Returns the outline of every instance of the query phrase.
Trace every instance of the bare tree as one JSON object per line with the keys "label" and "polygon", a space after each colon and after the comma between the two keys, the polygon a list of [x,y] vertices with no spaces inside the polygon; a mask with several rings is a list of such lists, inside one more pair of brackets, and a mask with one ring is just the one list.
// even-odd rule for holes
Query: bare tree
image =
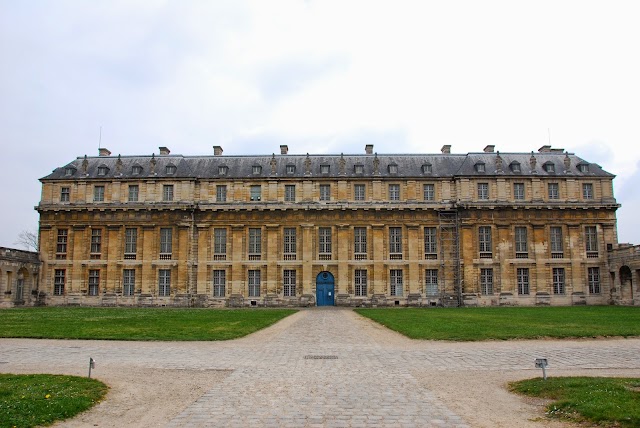
{"label": "bare tree", "polygon": [[24,230],[19,233],[17,241],[14,242],[14,245],[18,245],[28,250],[37,252],[39,247],[38,242],[38,233],[26,230]]}

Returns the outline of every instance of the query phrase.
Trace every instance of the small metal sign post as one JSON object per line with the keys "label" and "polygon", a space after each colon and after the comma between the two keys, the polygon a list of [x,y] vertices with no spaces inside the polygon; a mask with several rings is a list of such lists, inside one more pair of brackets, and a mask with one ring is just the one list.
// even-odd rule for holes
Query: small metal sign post
{"label": "small metal sign post", "polygon": [[88,378],[91,378],[91,371],[94,367],[95,369],[95,361],[94,359],[90,357],[89,366]]}
{"label": "small metal sign post", "polygon": [[547,365],[548,367],[548,362],[546,358],[536,358],[535,361],[535,367],[537,368],[541,368],[543,372],[543,379],[547,381],[546,370]]}

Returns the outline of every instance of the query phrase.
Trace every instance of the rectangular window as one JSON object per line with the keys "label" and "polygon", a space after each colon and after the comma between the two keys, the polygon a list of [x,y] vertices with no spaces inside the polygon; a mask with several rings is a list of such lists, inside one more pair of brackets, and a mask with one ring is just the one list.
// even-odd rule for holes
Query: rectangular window
{"label": "rectangular window", "polygon": [[68,187],[62,187],[61,189],[60,198],[60,202],[69,202],[70,200],[70,188]]}
{"label": "rectangular window", "polygon": [[591,183],[584,183],[583,186],[583,199],[593,199],[594,197],[593,188],[593,184]]}
{"label": "rectangular window", "polygon": [[332,234],[331,228],[325,227],[319,227],[319,260],[331,260],[332,246]]}
{"label": "rectangular window", "polygon": [[260,297],[260,274],[261,274],[260,270],[248,270],[248,297]]}
{"label": "rectangular window", "polygon": [[99,259],[101,255],[101,245],[102,229],[91,229],[90,256],[91,259]]}
{"label": "rectangular window", "polygon": [[94,202],[102,202],[104,201],[105,187],[96,185],[95,187],[94,185]]}
{"label": "rectangular window", "polygon": [[530,285],[529,274],[529,268],[517,268],[517,279],[518,295],[530,295],[530,290],[529,283]]}
{"label": "rectangular window", "polygon": [[425,259],[437,259],[437,250],[436,231],[436,227],[424,227],[424,249]]}
{"label": "rectangular window", "polygon": [[525,184],[523,183],[514,183],[513,191],[515,200],[524,200],[525,198]]}
{"label": "rectangular window", "polygon": [[163,185],[163,201],[173,201],[174,197],[174,186],[172,185]]}
{"label": "rectangular window", "polygon": [[478,230],[479,242],[479,248],[480,258],[492,258],[492,232],[490,226],[480,226]]}
{"label": "rectangular window", "polygon": [[249,256],[249,260],[261,260],[261,228],[249,228],[249,246],[248,250]]}
{"label": "rectangular window", "polygon": [[354,187],[354,200],[357,201],[363,201],[365,200],[365,196],[366,190],[365,184],[355,184]]}
{"label": "rectangular window", "polygon": [[481,200],[488,200],[489,198],[489,184],[487,183],[478,183],[477,185],[478,199]]}
{"label": "rectangular window", "polygon": [[100,270],[89,270],[88,292],[89,296],[97,296],[99,293],[99,288]]}
{"label": "rectangular window", "polygon": [[435,199],[435,185],[430,183],[428,184],[424,184],[423,187],[423,192],[424,200],[427,201],[434,201]]}
{"label": "rectangular window", "polygon": [[390,291],[392,296],[403,296],[403,271],[400,269],[390,269]]}
{"label": "rectangular window", "polygon": [[330,170],[330,165],[321,165],[321,167],[320,169],[322,174],[329,174]]}
{"label": "rectangular window", "polygon": [[438,294],[438,269],[425,269],[425,291],[427,295],[433,296]]}
{"label": "rectangular window", "polygon": [[124,258],[132,260],[136,259],[137,247],[137,228],[125,228],[125,241]]}
{"label": "rectangular window", "polygon": [[553,293],[559,295],[565,294],[565,268],[553,268]]}
{"label": "rectangular window", "polygon": [[285,185],[285,201],[288,202],[295,202],[296,198],[295,191],[295,185]]}
{"label": "rectangular window", "polygon": [[402,259],[402,228],[398,227],[389,227],[389,247],[390,259]]}
{"label": "rectangular window", "polygon": [[66,271],[63,269],[56,269],[54,273],[54,295],[60,296],[64,294],[65,284],[65,275]]}
{"label": "rectangular window", "polygon": [[139,199],[139,185],[129,185],[128,190],[128,201],[131,202],[137,202]]}
{"label": "rectangular window", "polygon": [[129,297],[134,295],[135,287],[135,269],[123,269],[123,295]]}
{"label": "rectangular window", "polygon": [[400,201],[400,185],[398,184],[389,184],[389,200],[392,201]]}
{"label": "rectangular window", "polygon": [[158,296],[162,297],[166,297],[170,296],[171,290],[171,269],[161,269],[157,272],[159,272],[159,277],[158,275],[159,281]]}
{"label": "rectangular window", "polygon": [[68,229],[58,229],[57,235],[56,254],[56,259],[66,259],[67,251],[68,233]]}
{"label": "rectangular window", "polygon": [[559,184],[557,183],[549,183],[548,186],[548,198],[552,200],[556,200],[559,199]]}
{"label": "rectangular window", "polygon": [[160,259],[164,259],[169,260],[172,258],[172,228],[160,228]]}
{"label": "rectangular window", "polygon": [[367,260],[367,231],[366,227],[354,227],[354,256],[355,260]]}
{"label": "rectangular window", "polygon": [[226,260],[227,244],[227,229],[221,228],[214,228],[214,260]]}
{"label": "rectangular window", "polygon": [[331,186],[328,184],[323,184],[319,186],[320,194],[320,201],[330,201],[331,199]]}
{"label": "rectangular window", "polygon": [[283,275],[283,293],[285,297],[296,297],[296,270],[284,270]]}
{"label": "rectangular window", "polygon": [[354,286],[355,296],[363,297],[367,296],[367,270],[361,269],[356,269],[354,276]]}
{"label": "rectangular window", "polygon": [[297,248],[297,232],[295,228],[284,228],[284,246],[283,251],[285,260],[296,260]]}
{"label": "rectangular window", "polygon": [[585,243],[587,258],[598,258],[598,245],[597,228],[594,226],[586,226],[585,229]]}
{"label": "rectangular window", "polygon": [[480,271],[480,286],[482,295],[493,295],[493,268],[481,268]]}
{"label": "rectangular window", "polygon": [[225,185],[217,185],[216,188],[216,202],[222,203],[227,201],[227,186]]}
{"label": "rectangular window", "polygon": [[261,199],[261,186],[259,185],[252,185],[250,188],[250,200],[253,201],[260,201]]}
{"label": "rectangular window", "polygon": [[563,258],[563,244],[562,227],[550,227],[550,240],[551,254],[551,258]]}
{"label": "rectangular window", "polygon": [[588,267],[588,285],[590,294],[601,294],[600,279],[600,267]]}
{"label": "rectangular window", "polygon": [[226,270],[213,270],[213,297],[225,297],[226,275]]}
{"label": "rectangular window", "polygon": [[515,227],[515,250],[516,258],[528,258],[527,227]]}

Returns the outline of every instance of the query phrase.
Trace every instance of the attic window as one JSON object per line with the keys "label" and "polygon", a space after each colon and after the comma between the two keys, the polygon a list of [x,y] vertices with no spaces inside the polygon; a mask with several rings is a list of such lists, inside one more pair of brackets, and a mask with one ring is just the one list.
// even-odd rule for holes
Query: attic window
{"label": "attic window", "polygon": [[516,173],[520,173],[521,171],[521,167],[519,162],[515,161],[510,164],[510,168],[512,172]]}
{"label": "attic window", "polygon": [[167,165],[165,169],[166,170],[166,174],[171,175],[175,174],[177,169],[178,168],[174,165],[170,164],[171,165]]}
{"label": "attic window", "polygon": [[139,175],[141,174],[143,170],[142,166],[138,165],[134,165],[132,168],[132,174],[135,175]]}
{"label": "attic window", "polygon": [[388,165],[388,170],[390,174],[397,174],[398,172],[398,165],[396,164],[392,164]]}
{"label": "attic window", "polygon": [[65,168],[65,176],[71,176],[75,174],[76,170],[77,169],[72,167],[69,167]]}
{"label": "attic window", "polygon": [[261,174],[262,170],[262,166],[258,165],[253,165],[252,168],[252,174],[257,175]]}
{"label": "attic window", "polygon": [[228,167],[223,165],[218,167],[218,175],[222,176],[226,176],[228,172]]}
{"label": "attic window", "polygon": [[544,170],[549,173],[555,173],[555,166],[552,162],[548,162],[544,164]]}
{"label": "attic window", "polygon": [[483,173],[485,172],[485,163],[483,162],[479,162],[475,164],[475,166],[476,172]]}
{"label": "attic window", "polygon": [[364,172],[364,165],[360,164],[356,164],[358,165],[354,165],[354,173],[357,174],[363,174]]}
{"label": "attic window", "polygon": [[428,163],[422,165],[422,173],[425,174],[431,174],[432,172],[432,164]]}
{"label": "attic window", "polygon": [[108,173],[109,169],[109,168],[103,165],[98,167],[98,175],[100,176],[104,176]]}
{"label": "attic window", "polygon": [[329,174],[330,170],[330,165],[321,165],[320,170],[322,174]]}
{"label": "attic window", "polygon": [[579,164],[578,163],[578,168],[580,172],[584,173],[588,173],[589,171],[589,164],[583,163]]}
{"label": "attic window", "polygon": [[289,174],[293,174],[295,173],[296,167],[295,165],[289,164],[290,165],[286,165],[286,173]]}

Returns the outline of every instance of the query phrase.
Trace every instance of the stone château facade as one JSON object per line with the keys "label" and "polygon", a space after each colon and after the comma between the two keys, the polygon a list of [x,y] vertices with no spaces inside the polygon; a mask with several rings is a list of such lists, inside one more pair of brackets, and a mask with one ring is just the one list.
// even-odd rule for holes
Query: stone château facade
{"label": "stone ch\u00e2teau facade", "polygon": [[40,263],[38,253],[34,252],[2,247],[0,247],[0,307],[31,306],[37,305],[41,302],[40,298],[45,297],[39,295],[39,283]]}
{"label": "stone ch\u00e2teau facade", "polygon": [[41,288],[49,305],[227,306],[388,305],[445,306],[471,305],[610,304],[616,277],[609,274],[608,251],[617,247],[616,208],[611,174],[575,155],[546,145],[534,153],[501,153],[488,146],[480,153],[452,154],[448,145],[438,154],[378,155],[369,144],[362,155],[291,155],[283,145],[279,155],[251,156],[226,156],[217,145],[212,156],[174,156],[163,146],[157,156],[113,156],[104,148],[97,157],[79,157],[42,178],[42,199],[39,205],[42,270]]}

